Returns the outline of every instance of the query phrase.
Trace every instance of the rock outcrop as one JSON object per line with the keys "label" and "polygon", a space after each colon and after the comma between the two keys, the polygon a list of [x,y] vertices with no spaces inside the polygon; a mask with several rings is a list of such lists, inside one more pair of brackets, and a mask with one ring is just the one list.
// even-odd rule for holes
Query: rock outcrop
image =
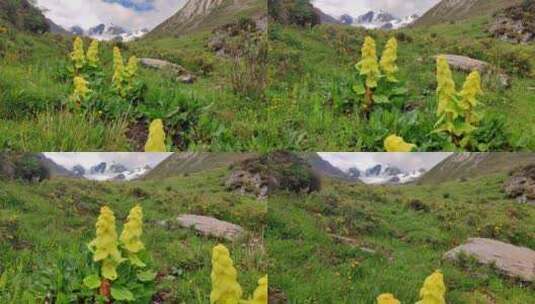
{"label": "rock outcrop", "polygon": [[523,167],[512,172],[511,176],[504,184],[504,191],[507,193],[508,197],[516,199],[522,203],[526,203],[535,204],[535,164]]}
{"label": "rock outcrop", "polygon": [[528,43],[535,40],[535,2],[529,1],[522,4],[508,8],[494,15],[494,19],[490,25],[489,32],[495,37],[499,39],[513,43]]}
{"label": "rock outcrop", "polygon": [[482,264],[493,265],[505,275],[514,278],[518,278],[524,281],[533,281],[535,278],[535,251],[528,248],[516,246],[496,240],[483,238],[469,238],[468,242],[449,251],[443,257],[449,260],[457,260],[462,254],[473,257]]}
{"label": "rock outcrop", "polygon": [[176,75],[176,81],[178,82],[190,84],[196,82],[196,76],[194,75],[183,67],[177,64],[172,63],[164,60],[155,59],[151,58],[140,58],[140,62],[143,66],[160,70],[169,72]]}

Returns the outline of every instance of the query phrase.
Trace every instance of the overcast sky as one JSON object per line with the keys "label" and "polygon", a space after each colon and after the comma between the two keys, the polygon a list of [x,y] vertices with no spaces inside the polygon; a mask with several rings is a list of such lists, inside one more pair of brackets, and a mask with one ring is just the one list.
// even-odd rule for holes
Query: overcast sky
{"label": "overcast sky", "polygon": [[371,10],[384,10],[398,17],[405,17],[416,13],[420,15],[420,16],[440,1],[441,0],[313,0],[313,4],[324,12],[336,17],[337,17],[343,14],[348,14],[352,16],[359,16]]}
{"label": "overcast sky", "polygon": [[186,0],[36,0],[38,6],[43,9],[46,17],[65,28],[69,28],[73,26],[78,25],[85,29],[104,23],[117,25],[131,30],[147,28],[151,29],[173,15],[185,4]]}
{"label": "overcast sky", "polygon": [[390,164],[406,171],[417,170],[423,168],[428,170],[452,153],[425,153],[421,152],[405,153],[345,153],[330,153],[319,153],[320,157],[328,161],[333,165],[343,170],[346,170],[352,167],[356,167],[361,171],[365,170],[377,164]]}
{"label": "overcast sky", "polygon": [[114,152],[106,153],[102,152],[64,153],[53,153],[43,153],[49,158],[58,164],[70,170],[75,166],[79,164],[86,168],[89,168],[103,162],[109,163],[114,162],[122,164],[131,169],[142,167],[148,165],[153,168],[159,163],[173,153],[140,153]]}

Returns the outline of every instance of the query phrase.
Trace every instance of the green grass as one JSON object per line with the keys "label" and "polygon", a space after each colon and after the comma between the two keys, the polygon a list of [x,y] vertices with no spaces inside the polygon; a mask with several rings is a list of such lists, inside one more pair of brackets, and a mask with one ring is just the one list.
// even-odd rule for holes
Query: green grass
{"label": "green grass", "polygon": [[[535,295],[535,286],[503,277],[490,267],[482,266],[469,259],[454,263],[442,260],[442,254],[471,237],[488,237],[534,249],[535,211],[531,206],[518,204],[513,200],[506,199],[500,188],[505,176],[492,175],[465,182],[450,182],[433,186],[406,185],[402,186],[382,186],[356,185],[331,181],[326,182],[321,192],[307,196],[280,194],[270,199],[266,242],[269,250],[271,286],[286,293],[290,303],[374,303],[377,296],[382,293],[393,293],[403,303],[415,303],[418,299],[418,294],[425,278],[438,268],[443,272],[448,290],[446,301],[451,304],[500,303],[528,303]],[[427,211],[417,211],[409,207],[410,201],[416,198],[427,207]],[[332,234],[354,239],[356,246],[336,241],[332,238]],[[360,247],[371,248],[376,253],[370,253]]]}
{"label": "green grass", "polygon": [[[265,224],[266,204],[249,197],[225,191],[219,180],[228,173],[225,168],[183,177],[154,181],[115,183],[62,179],[49,180],[39,184],[0,181],[0,303],[42,303],[46,295],[58,299],[57,303],[78,302],[75,297],[84,277],[97,271],[90,259],[86,244],[94,237],[94,227],[100,206],[107,205],[114,210],[120,228],[130,208],[139,203],[144,210],[144,233],[142,237],[152,261],[152,268],[159,273],[161,278],[157,285],[158,294],[166,295],[169,303],[208,303],[211,289],[210,273],[211,269],[211,249],[221,241],[229,248],[239,274],[238,280],[244,289],[244,295],[251,295],[260,277],[267,273],[267,263],[263,241],[263,228]],[[248,231],[244,238],[232,243],[198,235],[191,230],[159,225],[160,221],[172,219],[182,213],[189,213],[212,216],[241,225]]]}

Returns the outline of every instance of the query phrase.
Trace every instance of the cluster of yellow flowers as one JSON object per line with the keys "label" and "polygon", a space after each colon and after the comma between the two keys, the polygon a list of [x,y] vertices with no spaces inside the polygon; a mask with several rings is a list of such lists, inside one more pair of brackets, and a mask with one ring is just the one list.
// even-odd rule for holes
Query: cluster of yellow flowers
{"label": "cluster of yellow flowers", "polygon": [[138,60],[136,56],[132,56],[129,58],[126,68],[124,64],[120,49],[118,47],[114,47],[113,52],[113,58],[114,72],[112,80],[113,86],[118,93],[122,97],[126,97],[132,88],[133,84],[133,81],[138,69]]}
{"label": "cluster of yellow flowers", "polygon": [[97,68],[100,64],[99,55],[99,44],[97,40],[93,40],[90,45],[86,55],[84,52],[84,45],[83,41],[80,37],[76,37],[73,43],[73,50],[70,55],[71,60],[73,63],[75,75],[73,80],[74,90],[70,97],[71,100],[79,106],[87,97],[91,91],[88,86],[88,83],[84,77],[80,73],[83,68],[87,65],[93,68]]}
{"label": "cluster of yellow flowers", "polygon": [[399,70],[396,64],[397,56],[397,40],[394,38],[389,39],[383,52],[380,63],[378,63],[375,40],[367,35],[361,50],[362,57],[360,61],[355,65],[356,69],[360,71],[360,75],[366,76],[366,86],[369,88],[373,88],[377,87],[377,83],[381,75],[380,67],[389,82],[398,82],[394,74]]}
{"label": "cluster of yellow flowers", "polygon": [[149,128],[149,132],[148,139],[145,145],[145,152],[166,152],[165,139],[165,133],[162,120],[160,119],[156,119],[150,124]]}
{"label": "cluster of yellow flowers", "polygon": [[389,135],[384,141],[384,147],[387,152],[411,152],[415,147],[416,149],[416,145],[412,144],[406,143],[403,138],[396,135]]}
{"label": "cluster of yellow flowers", "polygon": [[[446,132],[457,137],[462,137],[474,131],[480,120],[479,116],[475,110],[478,104],[478,96],[483,94],[481,87],[481,77],[478,71],[472,71],[466,79],[461,92],[457,92],[450,68],[447,59],[443,56],[437,56],[437,80],[438,84],[437,88],[438,104],[436,113],[439,118],[437,132]],[[459,124],[454,121],[461,116],[465,123]]]}
{"label": "cluster of yellow flowers", "polygon": [[94,68],[98,68],[100,64],[99,53],[99,44],[98,40],[93,40],[90,45],[87,52],[87,62],[90,67]]}
{"label": "cluster of yellow flowers", "polygon": [[80,37],[76,37],[73,44],[73,50],[71,53],[71,59],[77,72],[83,68],[85,66],[86,62],[86,58],[85,58],[83,41]]}
{"label": "cluster of yellow flowers", "polygon": [[[96,238],[88,245],[93,251],[93,260],[96,262],[102,262],[101,269],[101,274],[104,278],[112,281],[117,279],[117,266],[127,259],[122,257],[119,247],[119,241],[116,229],[116,220],[113,212],[109,207],[105,206],[101,208],[96,225]],[[142,207],[136,206],[130,212],[120,238],[121,247],[125,250],[128,257],[132,264],[139,267],[145,266],[137,256],[138,253],[145,248],[140,239],[142,232]]]}
{"label": "cluster of yellow flowers", "polygon": [[[443,275],[440,271],[436,271],[426,278],[422,287],[419,293],[421,300],[415,304],[446,304],[445,298],[446,288],[444,281]],[[395,298],[391,293],[381,294],[381,295],[377,297],[377,304],[400,304],[400,301]]]}
{"label": "cluster of yellow flowers", "polygon": [[7,28],[5,27],[1,27],[0,25],[0,34],[8,33],[7,32]]}
{"label": "cluster of yellow flowers", "polygon": [[211,275],[212,285],[212,290],[210,296],[210,304],[268,304],[268,276],[266,275],[258,281],[258,286],[249,300],[241,300],[243,292],[241,287],[237,280],[237,271],[235,268],[228,249],[224,245],[220,244],[213,248],[212,259],[212,271]]}

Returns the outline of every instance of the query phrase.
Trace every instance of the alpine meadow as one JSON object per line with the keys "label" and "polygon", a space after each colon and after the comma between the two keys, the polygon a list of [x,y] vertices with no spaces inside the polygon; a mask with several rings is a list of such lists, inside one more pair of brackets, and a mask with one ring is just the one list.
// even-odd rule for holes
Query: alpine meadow
{"label": "alpine meadow", "polygon": [[[308,1],[273,0],[269,2],[270,25],[269,30],[270,52],[270,85],[267,91],[271,121],[288,135],[280,146],[326,151],[496,151],[531,150],[535,147],[533,122],[535,118],[535,68],[534,21],[535,3],[531,1],[449,1],[412,1],[412,3],[432,2],[436,5],[427,11],[404,18],[395,11],[370,11],[357,17],[359,5],[366,7],[371,1],[332,1],[328,0]],[[389,148],[393,139],[400,144],[398,149]]]}

